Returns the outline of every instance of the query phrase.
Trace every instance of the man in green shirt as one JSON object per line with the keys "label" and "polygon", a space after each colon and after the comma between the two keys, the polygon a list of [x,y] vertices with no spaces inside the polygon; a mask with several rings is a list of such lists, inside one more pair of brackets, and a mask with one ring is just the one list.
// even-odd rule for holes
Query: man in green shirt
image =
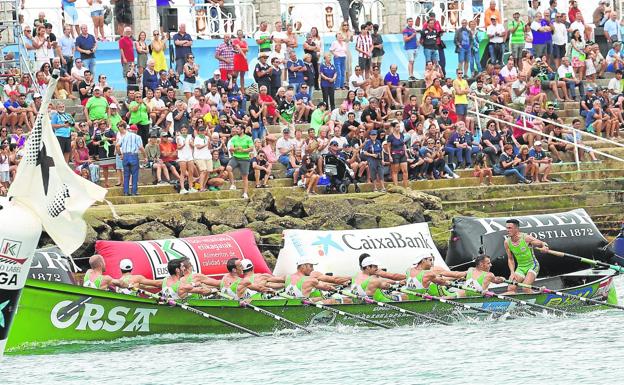
{"label": "man in green shirt", "polygon": [[[516,219],[508,219],[506,223],[507,236],[504,242],[504,246],[508,259],[508,265],[510,272],[509,280],[524,283],[528,285],[532,285],[537,277],[540,266],[534,254],[532,247],[548,250],[548,244],[527,234],[520,232],[520,222]],[[510,285],[508,289],[508,293],[516,293],[516,285]],[[522,289],[527,293],[531,293],[531,288]]]}
{"label": "man in green shirt", "polygon": [[129,106],[130,116],[129,125],[135,124],[139,128],[137,133],[142,139],[144,147],[147,143],[149,138],[149,130],[151,121],[149,117],[149,113],[148,108],[141,96],[139,92],[135,94],[135,100],[131,102]]}
{"label": "man in green shirt", "polygon": [[272,45],[272,39],[271,34],[268,30],[268,26],[266,22],[262,21],[259,26],[259,30],[254,34],[254,38],[259,47],[259,52],[270,52]]}
{"label": "man in green shirt", "polygon": [[99,87],[95,87],[93,92],[93,96],[89,98],[84,108],[84,114],[86,118],[88,126],[92,126],[92,121],[101,120],[108,120],[109,116],[109,105],[106,99],[102,95],[102,91]]}
{"label": "man in green shirt", "polygon": [[315,135],[318,136],[320,131],[320,128],[328,122],[330,117],[331,112],[327,110],[327,106],[325,102],[320,102],[317,106],[317,108],[312,112],[311,117],[310,127],[315,130]]}
{"label": "man in green shirt", "polygon": [[109,107],[110,108],[110,112],[109,121],[111,129],[114,132],[118,134],[119,130],[117,126],[122,119],[118,112],[118,108],[117,104],[113,103],[111,103]]}
{"label": "man in green shirt", "polygon": [[524,50],[525,44],[525,23],[519,19],[520,17],[519,12],[514,12],[512,20],[508,22],[507,27],[509,35],[510,33],[511,53],[514,57],[515,65],[516,67],[520,67],[522,51]]}
{"label": "man in green shirt", "polygon": [[234,177],[233,170],[237,169],[240,171],[243,183],[243,198],[248,200],[248,180],[250,161],[250,153],[253,151],[254,147],[253,141],[251,137],[245,134],[245,126],[239,125],[232,128],[232,137],[228,143],[228,147],[232,153],[232,157],[229,162],[226,169],[229,174],[231,186],[230,189],[235,191]]}

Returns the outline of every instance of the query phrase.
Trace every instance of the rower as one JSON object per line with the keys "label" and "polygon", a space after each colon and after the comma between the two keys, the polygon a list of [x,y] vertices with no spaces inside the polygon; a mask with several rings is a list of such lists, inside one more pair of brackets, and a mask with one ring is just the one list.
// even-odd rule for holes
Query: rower
{"label": "rower", "polygon": [[185,266],[185,273],[183,280],[185,283],[190,284],[193,282],[197,284],[202,284],[210,287],[219,288],[221,281],[207,276],[201,273],[193,273],[193,267],[189,257],[183,257],[182,262]]}
{"label": "rower", "polygon": [[167,267],[170,276],[162,280],[161,292],[164,297],[172,299],[185,299],[188,294],[194,293],[204,295],[210,294],[211,290],[199,286],[193,282],[189,284],[183,282],[182,278],[185,274],[186,268],[181,259],[173,259],[168,262]]}
{"label": "rower", "polygon": [[238,286],[242,279],[243,271],[242,267],[241,260],[237,258],[231,258],[226,262],[226,266],[228,273],[223,276],[220,285],[220,292],[224,295],[233,298],[238,299],[237,290]]}
{"label": "rower", "polygon": [[124,285],[120,280],[114,279],[108,275],[102,274],[105,272],[106,266],[104,258],[100,254],[95,254],[89,258],[89,263],[90,269],[85,273],[82,286],[85,287],[103,290],[107,290],[109,286],[113,285],[120,287]]}
{"label": "rower", "polygon": [[267,294],[274,293],[273,288],[268,286],[269,283],[278,288],[284,287],[283,286],[284,279],[267,274],[255,274],[253,262],[247,258],[240,261],[243,274],[243,277],[236,289],[236,299],[263,299],[262,293]]}
{"label": "rower", "polygon": [[313,302],[320,302],[324,304],[351,303],[350,300],[339,295],[331,298],[325,299],[321,290],[328,291],[335,291],[335,286],[311,276],[315,266],[317,263],[311,258],[303,256],[299,258],[297,262],[297,272],[286,276],[285,283],[285,293],[290,296],[297,298],[301,298],[308,299]]}
{"label": "rower", "polygon": [[[508,265],[510,272],[510,280],[523,283],[527,285],[532,285],[538,276],[540,266],[531,247],[536,247],[548,250],[548,244],[529,235],[519,231],[520,224],[517,219],[510,219],[506,221],[507,237],[504,242],[504,246],[508,257]],[[516,285],[510,285],[507,293],[516,293]],[[531,289],[527,287],[523,287],[524,293],[532,293]]]}
{"label": "rower", "polygon": [[486,255],[480,255],[475,258],[475,268],[470,267],[466,273],[466,279],[465,283],[466,291],[466,296],[480,296],[485,291],[487,291],[489,286],[492,282],[497,283],[502,283],[505,279],[502,277],[495,276],[490,270],[492,265],[490,257]]}
{"label": "rower", "polygon": [[456,279],[466,277],[466,272],[454,272],[434,266],[434,256],[424,254],[419,256],[414,260],[411,268],[406,271],[406,287],[408,290],[427,294],[438,297],[442,297],[453,298],[459,295],[464,295],[463,291],[451,292],[445,288],[448,284],[447,278]]}
{"label": "rower", "polygon": [[136,295],[137,291],[131,289],[133,288],[148,289],[153,288],[157,288],[161,287],[162,283],[161,281],[148,279],[141,275],[134,275],[131,273],[133,269],[133,262],[129,259],[122,259],[119,265],[122,275],[119,280],[121,281],[124,287],[117,289],[119,293],[131,295]]}
{"label": "rower", "polygon": [[374,301],[382,302],[399,301],[408,299],[406,295],[399,293],[394,293],[389,296],[385,294],[382,290],[386,290],[391,289],[393,285],[398,282],[389,279],[378,277],[377,274],[379,270],[379,263],[374,257],[364,254],[360,256],[359,263],[361,271],[353,277],[350,291],[357,296],[361,296],[372,297]]}

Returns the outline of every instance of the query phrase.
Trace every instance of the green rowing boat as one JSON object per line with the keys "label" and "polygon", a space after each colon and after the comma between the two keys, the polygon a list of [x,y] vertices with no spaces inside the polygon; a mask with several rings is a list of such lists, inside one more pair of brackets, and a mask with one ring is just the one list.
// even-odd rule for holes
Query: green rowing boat
{"label": "green rowing boat", "polygon": [[[46,346],[71,341],[88,341],[111,340],[128,337],[175,333],[188,334],[231,334],[239,331],[215,320],[205,318],[180,308],[156,303],[153,299],[144,298],[47,281],[28,280],[21,297],[17,314],[8,338],[7,353],[34,353]],[[612,279],[618,274],[610,270],[585,270],[577,272],[538,280],[536,285],[589,298],[617,302]],[[269,333],[285,328],[286,324],[267,315],[241,306],[238,301],[223,299],[190,300],[187,305],[260,333]],[[254,305],[302,325],[339,324],[364,326],[368,324],[351,317],[345,317],[334,312],[303,304],[301,300],[284,298],[252,301]],[[413,324],[420,321],[411,315],[388,308],[366,303],[331,305],[330,307],[391,326]],[[392,303],[409,311],[440,317],[446,320],[457,320],[466,317],[478,317],[480,313],[455,307],[444,303],[419,299]],[[513,297],[545,306],[553,306],[579,312],[604,308],[600,305],[587,305],[577,300],[552,294],[517,294]],[[471,297],[456,300],[469,306],[500,312],[520,310],[515,302],[495,298]],[[505,292],[506,287],[500,287],[493,290],[499,293]]]}

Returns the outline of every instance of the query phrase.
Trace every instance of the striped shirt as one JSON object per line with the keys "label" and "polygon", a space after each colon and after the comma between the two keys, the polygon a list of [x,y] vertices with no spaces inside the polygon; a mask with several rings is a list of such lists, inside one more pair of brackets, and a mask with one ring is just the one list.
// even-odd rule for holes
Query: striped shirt
{"label": "striped shirt", "polygon": [[142,140],[140,136],[132,132],[127,132],[125,136],[121,139],[120,144],[121,153],[124,154],[130,153],[137,154],[139,153],[139,150],[142,146]]}
{"label": "striped shirt", "polygon": [[215,55],[220,57],[223,59],[229,59],[229,63],[224,61],[219,60],[219,68],[225,70],[229,70],[227,71],[233,70],[233,62],[234,52],[233,48],[231,44],[222,43],[217,47]]}
{"label": "striped shirt", "polygon": [[364,53],[363,53],[359,51],[358,52],[359,57],[368,58],[372,57],[371,56],[368,52],[370,52],[372,48],[373,45],[372,38],[369,34],[363,35],[365,34],[361,34],[356,37],[356,49],[359,49],[367,53]]}

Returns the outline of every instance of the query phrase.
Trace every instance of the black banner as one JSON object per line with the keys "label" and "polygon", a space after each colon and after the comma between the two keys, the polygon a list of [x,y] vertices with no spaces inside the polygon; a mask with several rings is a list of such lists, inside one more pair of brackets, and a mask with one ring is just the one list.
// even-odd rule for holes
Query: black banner
{"label": "black banner", "polygon": [[0,341],[5,340],[8,335],[13,318],[16,312],[20,294],[21,293],[21,289],[19,290],[0,290]]}
{"label": "black banner", "polygon": [[[520,230],[536,238],[547,242],[551,249],[590,258],[605,259],[605,251],[601,249],[608,243],[584,209],[577,209],[568,212],[527,216],[512,217],[520,221]],[[454,217],[449,245],[445,261],[450,267],[468,262],[479,254],[480,247],[484,247],[484,253],[492,257],[492,270],[496,275],[508,276],[509,272],[504,245],[504,241],[506,236],[505,223],[511,217],[487,218],[465,217]],[[542,255],[536,252],[540,267],[540,277],[557,275],[588,268],[589,266],[570,259],[561,258],[550,255]],[[467,264],[457,270],[465,270],[472,265]]]}
{"label": "black banner", "polygon": [[66,283],[71,284],[75,284],[72,268],[68,258],[58,247],[48,247],[50,248],[39,249],[35,250],[34,256],[29,273],[28,278],[49,281]]}

